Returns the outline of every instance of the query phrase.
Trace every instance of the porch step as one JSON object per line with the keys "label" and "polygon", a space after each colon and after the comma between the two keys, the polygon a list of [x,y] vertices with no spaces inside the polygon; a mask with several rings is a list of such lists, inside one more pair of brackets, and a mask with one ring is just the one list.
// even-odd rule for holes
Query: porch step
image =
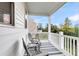
{"label": "porch step", "polygon": [[41,49],[40,47],[41,51],[46,50],[47,50],[48,54],[48,56],[64,56],[64,54],[56,48],[51,44],[48,42],[42,42],[41,45]]}
{"label": "porch step", "polygon": [[43,46],[47,46],[48,45],[52,46],[51,43],[47,42],[41,42],[42,47]]}
{"label": "porch step", "polygon": [[47,50],[48,52],[59,51],[57,48],[53,47],[49,48],[39,48],[42,50]]}
{"label": "porch step", "polygon": [[55,55],[48,55],[51,56],[66,56],[62,54],[57,54]]}
{"label": "porch step", "polygon": [[41,49],[52,49],[56,47],[51,47],[49,48],[45,47],[41,47]]}
{"label": "porch step", "polygon": [[54,51],[52,52],[48,52],[48,55],[55,55],[62,54],[62,52],[58,51]]}
{"label": "porch step", "polygon": [[55,46],[48,45],[46,46],[39,46],[42,48],[50,48]]}
{"label": "porch step", "polygon": [[42,42],[41,44],[41,48],[47,48],[45,47],[49,48],[47,47],[51,48],[49,47],[55,47],[48,42]]}

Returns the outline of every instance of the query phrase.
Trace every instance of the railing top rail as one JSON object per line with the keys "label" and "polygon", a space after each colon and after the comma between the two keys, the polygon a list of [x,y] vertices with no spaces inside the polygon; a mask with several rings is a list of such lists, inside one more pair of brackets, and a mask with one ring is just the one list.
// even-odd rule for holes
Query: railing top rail
{"label": "railing top rail", "polygon": [[62,36],[74,39],[74,40],[78,40],[79,38],[79,37],[75,37],[66,35],[62,35]]}
{"label": "railing top rail", "polygon": [[52,33],[50,34],[59,35],[58,33],[57,33]]}
{"label": "railing top rail", "polygon": [[33,34],[41,34],[42,33],[47,34],[49,32],[30,32]]}

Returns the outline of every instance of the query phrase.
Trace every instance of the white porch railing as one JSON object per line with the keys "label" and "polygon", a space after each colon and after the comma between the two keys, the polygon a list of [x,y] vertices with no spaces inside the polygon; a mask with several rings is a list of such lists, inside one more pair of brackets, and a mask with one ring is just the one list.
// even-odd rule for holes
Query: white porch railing
{"label": "white porch railing", "polygon": [[51,33],[51,38],[50,42],[54,44],[52,45],[55,45],[58,49],[59,47],[60,42],[59,39],[59,34],[53,33]]}
{"label": "white porch railing", "polygon": [[77,37],[75,37],[63,35],[64,39],[64,46],[63,44],[64,50],[65,50],[71,54],[71,55],[75,55],[75,56],[79,55],[79,38]]}
{"label": "white porch railing", "polygon": [[32,38],[37,38],[41,40],[48,40],[48,32],[33,32],[35,33],[30,33],[32,34]]}
{"label": "white porch railing", "polygon": [[[79,56],[79,37],[76,37],[64,35],[63,34],[61,31],[59,34],[55,33],[51,33],[51,39],[48,41],[51,43],[56,47],[66,54],[66,55],[70,55]],[[37,32],[35,33],[31,33],[34,35],[35,34],[39,34],[39,39],[44,40],[48,40],[48,32]]]}
{"label": "white porch railing", "polygon": [[53,45],[62,50],[65,52],[66,52],[70,55],[78,56],[79,54],[79,38],[77,37],[70,36],[64,35],[63,35],[60,33],[61,34],[51,33],[51,40],[50,41]]}

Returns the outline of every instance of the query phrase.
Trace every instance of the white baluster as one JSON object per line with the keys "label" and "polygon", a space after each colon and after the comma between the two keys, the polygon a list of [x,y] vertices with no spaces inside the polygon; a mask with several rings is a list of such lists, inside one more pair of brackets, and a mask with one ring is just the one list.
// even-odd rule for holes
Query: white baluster
{"label": "white baluster", "polygon": [[66,49],[66,36],[65,38],[65,51]]}
{"label": "white baluster", "polygon": [[70,38],[70,54],[72,54],[72,38]]}
{"label": "white baluster", "polygon": [[60,48],[63,49],[64,49],[64,39],[63,32],[59,32],[60,39],[59,37],[60,41]]}
{"label": "white baluster", "polygon": [[69,38],[68,36],[67,43],[68,43],[67,46],[67,50],[69,53]]}
{"label": "white baluster", "polygon": [[79,57],[79,39],[77,39],[77,54]]}
{"label": "white baluster", "polygon": [[68,47],[67,45],[68,43],[67,40],[68,42],[68,37],[66,37],[66,52]]}
{"label": "white baluster", "polygon": [[73,37],[73,55],[75,55],[75,39]]}
{"label": "white baluster", "polygon": [[64,38],[64,51],[65,49],[65,36]]}

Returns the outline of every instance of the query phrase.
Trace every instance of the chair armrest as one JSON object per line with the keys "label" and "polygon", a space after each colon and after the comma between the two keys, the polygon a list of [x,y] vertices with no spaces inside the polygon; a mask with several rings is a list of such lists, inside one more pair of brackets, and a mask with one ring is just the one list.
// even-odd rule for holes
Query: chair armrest
{"label": "chair armrest", "polygon": [[34,44],[30,43],[26,46],[29,48],[32,48],[37,46],[37,44]]}

